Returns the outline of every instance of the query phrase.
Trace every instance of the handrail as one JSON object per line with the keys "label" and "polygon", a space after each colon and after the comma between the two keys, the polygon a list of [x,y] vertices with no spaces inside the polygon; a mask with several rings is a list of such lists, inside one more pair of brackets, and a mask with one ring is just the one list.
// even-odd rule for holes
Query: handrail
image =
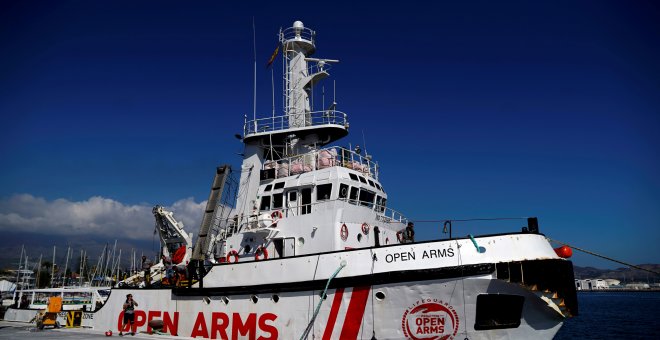
{"label": "handrail", "polygon": [[[284,218],[309,214],[313,211],[312,207],[333,202],[345,202],[351,204],[362,206],[368,209],[373,210],[376,214],[376,219],[384,223],[389,223],[396,222],[407,223],[408,219],[401,213],[395,210],[382,205],[377,205],[372,203],[359,201],[360,200],[351,200],[347,198],[339,198],[335,199],[329,199],[307,204],[301,204],[294,207],[283,207],[261,211],[254,215],[249,216],[249,218],[245,219],[237,225],[228,225],[227,228],[229,234],[233,234],[247,227],[248,230],[257,229],[256,227],[250,227],[250,224],[258,224],[258,219],[261,214],[271,214],[276,211],[282,212]],[[309,212],[302,214],[302,210],[306,210]],[[291,213],[295,209],[296,213]]]}
{"label": "handrail", "polygon": [[372,177],[378,180],[379,174],[379,170],[378,163],[349,149],[337,146],[334,146],[312,151],[304,154],[264,162],[262,170],[275,169],[275,178],[281,178],[336,166],[340,166],[357,171],[368,177]]}
{"label": "handrail", "polygon": [[290,27],[282,30],[280,35],[280,39],[283,43],[289,40],[297,40],[301,39],[310,41],[314,45],[315,32],[307,27],[298,28]]}
{"label": "handrail", "polygon": [[[244,127],[244,136],[247,137],[254,134],[279,131],[293,128],[326,125],[331,125],[340,126],[346,129],[348,128],[347,114],[337,110],[324,110],[318,111],[283,115],[252,120],[245,120]],[[301,126],[296,126],[300,123],[304,124]]]}

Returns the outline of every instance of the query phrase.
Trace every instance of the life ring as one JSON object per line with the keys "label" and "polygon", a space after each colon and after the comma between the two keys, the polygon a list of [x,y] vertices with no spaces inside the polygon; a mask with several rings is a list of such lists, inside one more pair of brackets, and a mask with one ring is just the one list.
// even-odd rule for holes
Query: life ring
{"label": "life ring", "polygon": [[346,241],[348,237],[348,229],[346,225],[347,224],[342,224],[340,234],[341,239],[344,241]]}
{"label": "life ring", "polygon": [[268,259],[268,251],[265,247],[259,246],[255,251],[255,261],[258,261],[262,259],[260,257],[263,253],[263,260]]}
{"label": "life ring", "polygon": [[[235,263],[239,261],[239,256],[237,251],[236,250],[232,250],[227,254],[226,258],[228,263],[229,263]],[[231,260],[232,257],[235,260],[232,262]]]}
{"label": "life ring", "polygon": [[369,232],[370,228],[369,224],[367,224],[366,222],[362,224],[361,228],[364,235],[367,235]]}
{"label": "life ring", "polygon": [[402,231],[398,231],[396,234],[397,239],[399,243],[403,243],[404,239],[404,236]]}
{"label": "life ring", "polygon": [[282,219],[283,217],[283,215],[281,211],[279,210],[277,210],[271,213],[271,217],[276,220]]}

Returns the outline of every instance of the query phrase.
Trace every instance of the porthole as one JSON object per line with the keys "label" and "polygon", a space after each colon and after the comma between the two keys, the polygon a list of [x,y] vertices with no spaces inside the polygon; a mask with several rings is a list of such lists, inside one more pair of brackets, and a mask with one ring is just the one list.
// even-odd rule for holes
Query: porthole
{"label": "porthole", "polygon": [[273,294],[271,298],[273,302],[277,303],[279,300],[279,295],[277,294]]}
{"label": "porthole", "polygon": [[257,295],[251,295],[250,300],[254,303],[256,304],[257,303],[259,299]]}
{"label": "porthole", "polygon": [[378,301],[380,301],[384,300],[386,296],[385,296],[384,292],[380,291],[376,292],[375,296]]}
{"label": "porthole", "polygon": [[362,238],[362,234],[360,233],[358,233],[357,236],[357,241],[360,242],[361,242]]}
{"label": "porthole", "polygon": [[228,305],[230,300],[229,299],[228,297],[224,296],[221,297],[222,302],[226,305]]}
{"label": "porthole", "polygon": [[303,237],[299,237],[298,240],[298,244],[299,246],[303,246],[305,242],[304,238]]}
{"label": "porthole", "polygon": [[208,305],[210,304],[211,300],[208,296],[203,298],[203,302]]}

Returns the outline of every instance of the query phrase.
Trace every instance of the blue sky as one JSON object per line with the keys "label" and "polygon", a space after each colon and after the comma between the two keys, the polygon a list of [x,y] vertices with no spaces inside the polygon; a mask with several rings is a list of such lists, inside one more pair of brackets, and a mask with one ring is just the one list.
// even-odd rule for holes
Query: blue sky
{"label": "blue sky", "polygon": [[[416,220],[518,216],[539,216],[541,231],[551,237],[632,263],[660,263],[660,136],[660,29],[660,7],[652,1],[505,1],[404,2],[395,4],[343,2],[301,4],[292,9],[273,3],[145,1],[66,1],[35,3],[5,0],[0,6],[0,205],[0,229],[10,235],[0,245],[12,253],[23,242],[37,255],[52,246],[100,244],[119,238],[121,246],[153,250],[151,206],[161,203],[173,209],[195,234],[215,167],[222,163],[240,164],[241,143],[232,136],[242,130],[243,115],[252,115],[253,18],[256,24],[258,115],[271,115],[271,73],[263,67],[276,46],[278,30],[300,20],[317,32],[317,57],[341,60],[330,71],[336,83],[338,108],[349,115],[351,135],[339,144],[364,144],[381,166],[381,179],[390,196],[389,205]],[[519,230],[521,222],[455,225],[454,234]],[[418,234],[425,239],[440,237],[439,224],[418,224]],[[575,264],[603,267],[619,266],[577,254]],[[279,60],[275,64],[277,110],[281,110]],[[325,83],[328,103],[333,80]]]}

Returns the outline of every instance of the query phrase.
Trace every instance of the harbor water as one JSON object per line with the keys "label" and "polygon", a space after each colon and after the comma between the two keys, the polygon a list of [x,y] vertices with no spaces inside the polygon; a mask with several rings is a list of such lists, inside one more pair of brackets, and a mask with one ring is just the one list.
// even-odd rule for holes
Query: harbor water
{"label": "harbor water", "polygon": [[660,338],[660,292],[578,292],[579,310],[579,316],[567,320],[555,338],[559,340],[574,339],[656,339]]}

